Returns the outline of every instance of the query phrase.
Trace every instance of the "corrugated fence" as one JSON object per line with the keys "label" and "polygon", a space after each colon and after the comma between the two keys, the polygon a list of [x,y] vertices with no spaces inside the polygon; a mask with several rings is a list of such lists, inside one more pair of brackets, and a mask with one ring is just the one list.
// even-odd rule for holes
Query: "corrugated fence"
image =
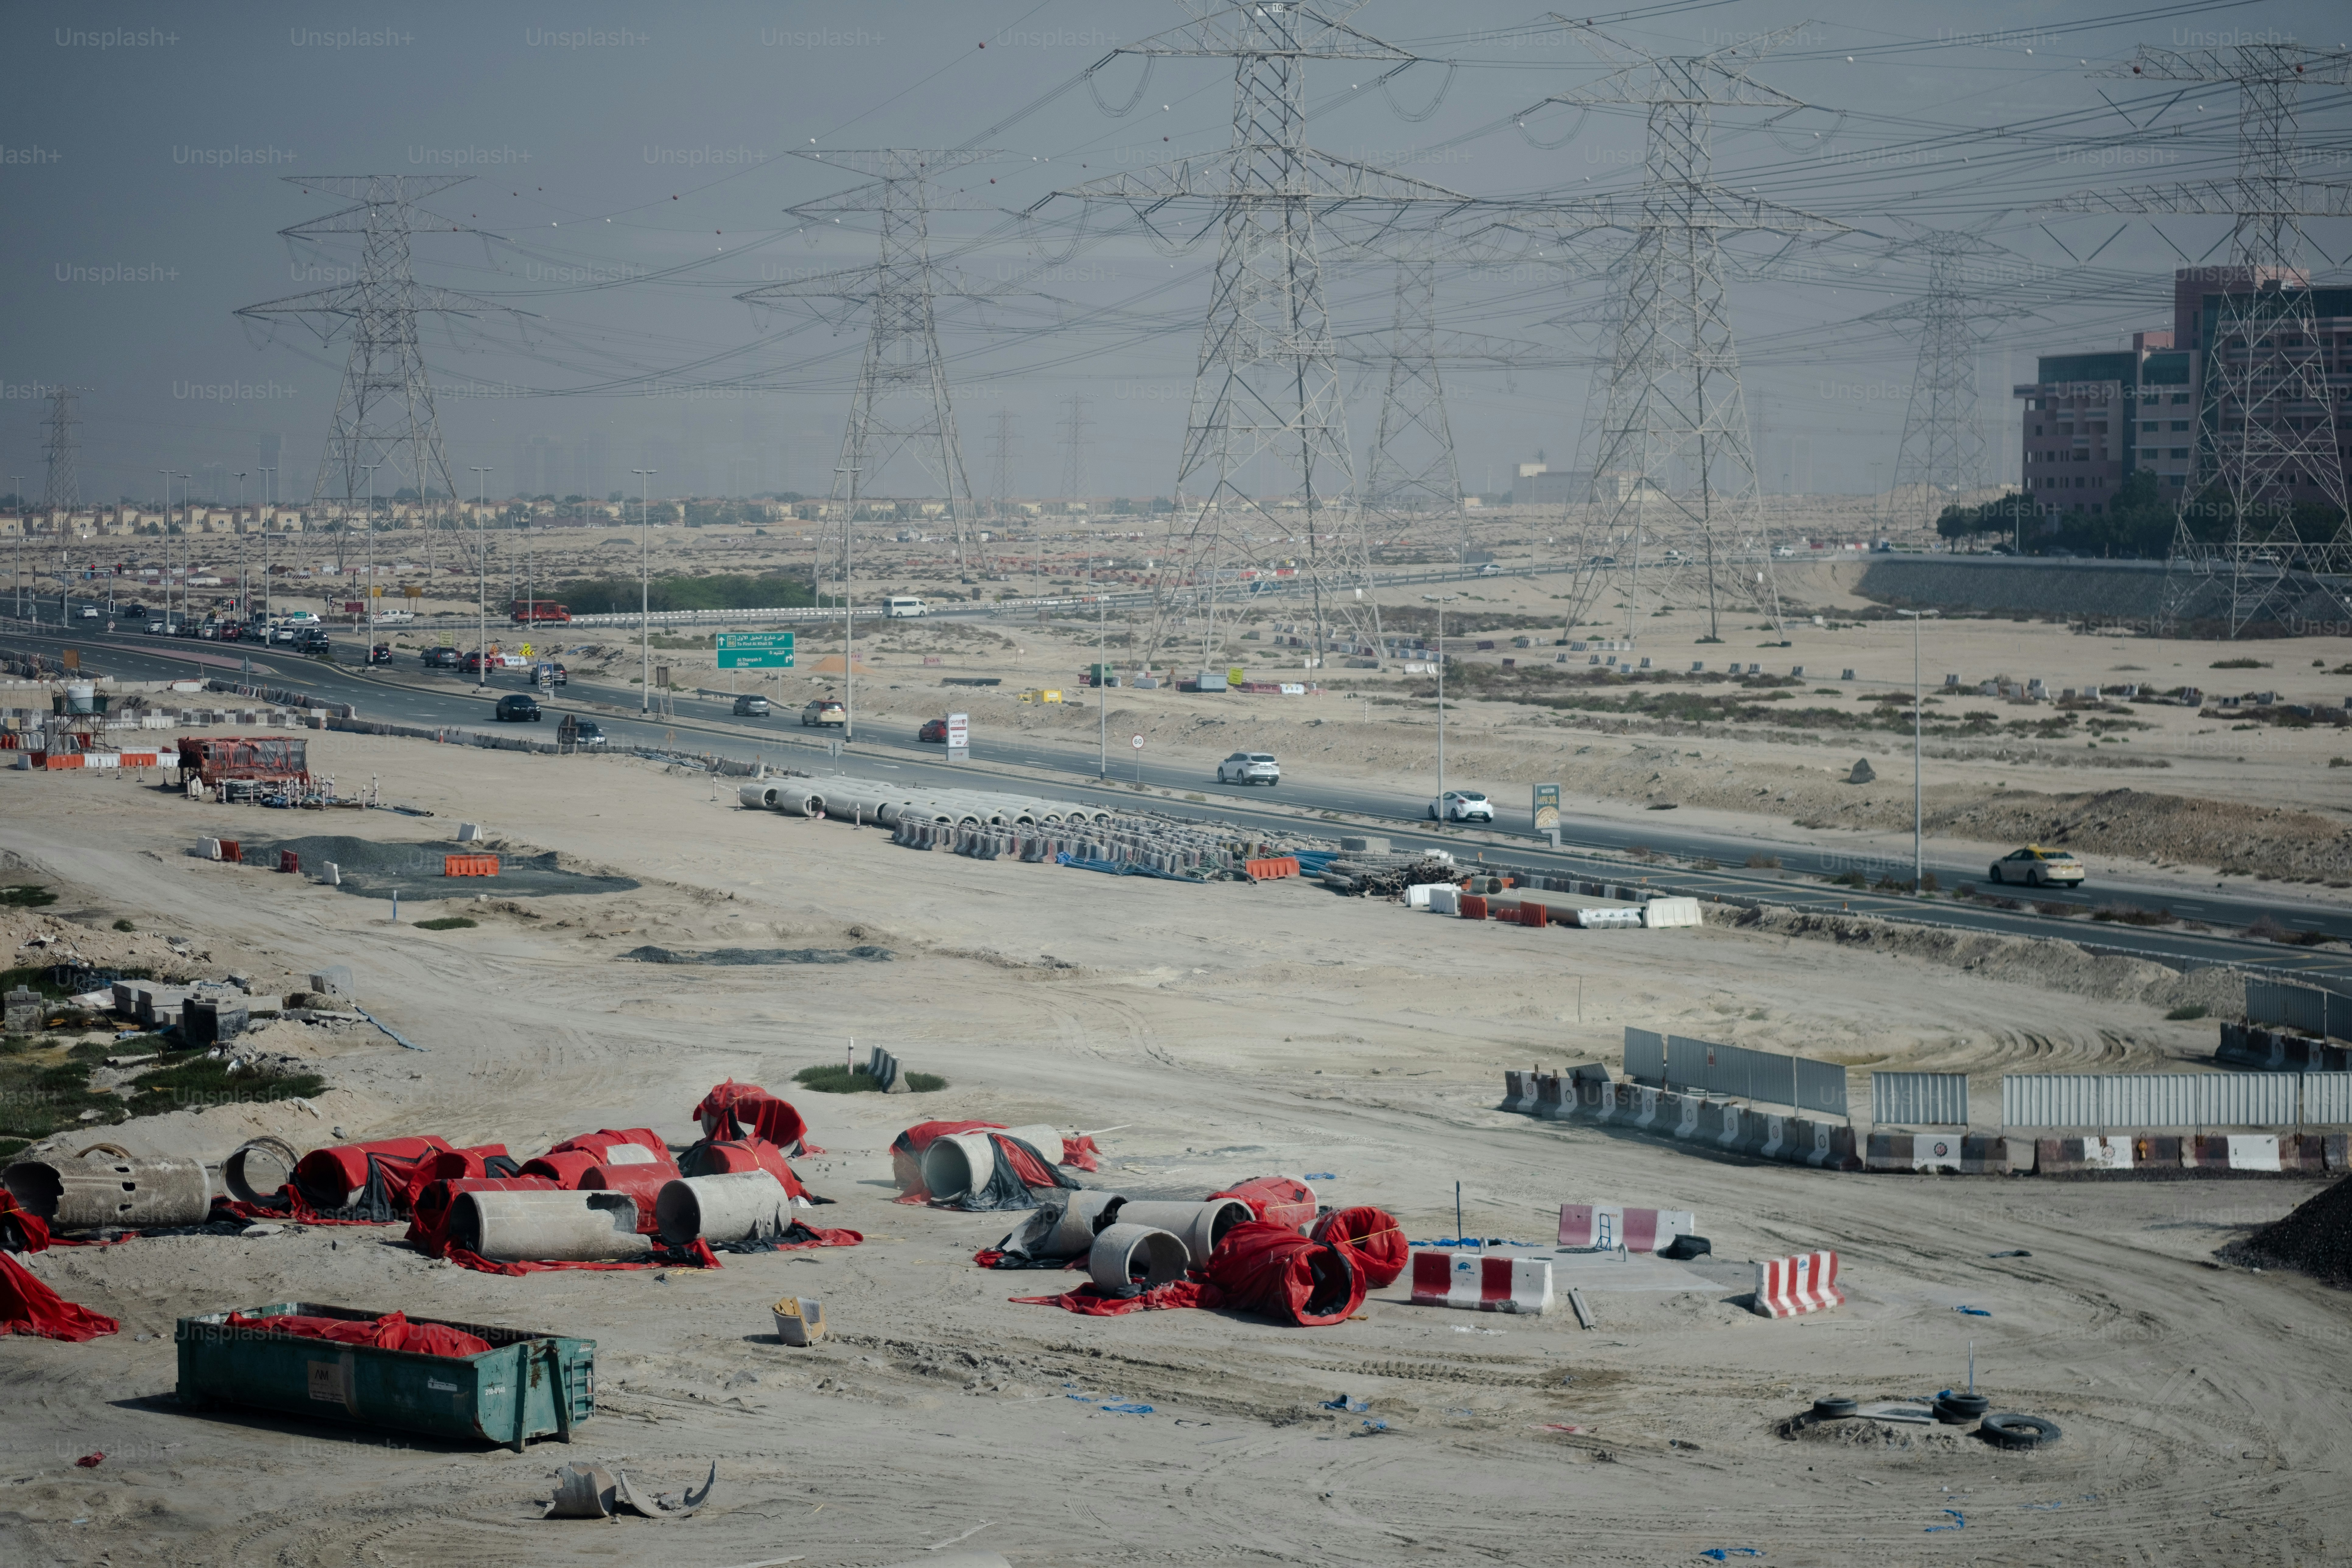
{"label": "corrugated fence", "polygon": [[1876,1125],[1965,1126],[1969,1125],[1969,1083],[1965,1074],[1877,1071],[1871,1076],[1873,1120]]}
{"label": "corrugated fence", "polygon": [[1674,1089],[1780,1104],[1841,1116],[1848,1115],[1845,1068],[1775,1053],[1628,1027],[1624,1034],[1625,1072],[1630,1079]]}
{"label": "corrugated fence", "polygon": [[2251,978],[2246,983],[2248,1022],[2269,1026],[2293,1028],[2315,1037],[2352,1039],[2352,998],[2328,990]]}
{"label": "corrugated fence", "polygon": [[2138,1129],[2191,1127],[2327,1125],[2352,1121],[2352,1073],[2221,1073],[2210,1074],[2011,1075],[2002,1079],[2002,1121],[2006,1127]]}

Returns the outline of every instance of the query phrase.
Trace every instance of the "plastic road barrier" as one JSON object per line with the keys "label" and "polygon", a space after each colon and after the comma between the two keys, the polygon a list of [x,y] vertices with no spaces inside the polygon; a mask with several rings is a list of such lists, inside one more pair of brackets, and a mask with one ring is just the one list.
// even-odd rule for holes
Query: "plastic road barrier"
{"label": "plastic road barrier", "polygon": [[1558,1246],[1570,1248],[1623,1248],[1630,1252],[1650,1253],[1664,1250],[1676,1237],[1699,1234],[1694,1212],[1590,1204],[1563,1204],[1559,1212]]}
{"label": "plastic road barrier", "polygon": [[1414,1249],[1412,1255],[1412,1299],[1415,1304],[1524,1314],[1542,1314],[1555,1302],[1550,1259],[1447,1249]]}
{"label": "plastic road barrier", "polygon": [[445,876],[449,878],[485,877],[494,878],[499,875],[499,858],[494,855],[449,855],[445,857]]}
{"label": "plastic road barrier", "polygon": [[1760,1315],[1774,1318],[1787,1318],[1825,1310],[1843,1305],[1846,1298],[1838,1286],[1839,1260],[1836,1252],[1825,1250],[1757,1262],[1753,1310]]}
{"label": "plastic road barrier", "polygon": [[1694,897],[1655,897],[1646,901],[1641,908],[1642,924],[1653,929],[1700,926],[1703,922],[1699,901]]}

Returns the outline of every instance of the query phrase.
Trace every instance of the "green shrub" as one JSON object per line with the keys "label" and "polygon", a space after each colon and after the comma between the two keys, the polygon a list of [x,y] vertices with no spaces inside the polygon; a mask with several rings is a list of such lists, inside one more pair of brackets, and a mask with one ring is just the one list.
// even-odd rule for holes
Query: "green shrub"
{"label": "green shrub", "polygon": [[132,921],[127,918],[118,918],[112,924],[112,929],[119,932],[130,933],[134,932],[137,929]]}
{"label": "green shrub", "polygon": [[[862,1070],[842,1066],[824,1065],[803,1068],[794,1074],[793,1081],[815,1092],[836,1093],[879,1092],[879,1087],[876,1080]],[[901,1069],[901,1077],[911,1092],[935,1092],[949,1086],[943,1076]]]}
{"label": "green shrub", "polygon": [[2176,1007],[2168,1012],[2165,1016],[2169,1021],[2193,1021],[2202,1019],[2209,1016],[2209,1008],[2200,1005],[2189,1005]]}
{"label": "green shrub", "polygon": [[58,901],[56,894],[36,884],[20,884],[0,888],[0,906],[30,908],[46,906]]}
{"label": "green shrub", "polygon": [[327,1088],[324,1079],[314,1073],[270,1075],[247,1070],[231,1075],[228,1061],[201,1057],[145,1073],[134,1079],[128,1111],[133,1117],[162,1114],[179,1110],[230,1104],[268,1103],[319,1095]]}
{"label": "green shrub", "polygon": [[450,916],[414,922],[416,930],[437,931],[475,928],[478,922],[469,918],[459,916]]}

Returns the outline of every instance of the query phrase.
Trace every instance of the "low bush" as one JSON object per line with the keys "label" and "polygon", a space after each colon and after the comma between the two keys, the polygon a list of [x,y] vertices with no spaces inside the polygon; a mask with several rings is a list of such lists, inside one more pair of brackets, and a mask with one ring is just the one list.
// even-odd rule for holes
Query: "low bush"
{"label": "low bush", "polygon": [[476,928],[478,922],[470,918],[460,916],[449,916],[415,922],[417,930],[438,931]]}
{"label": "low bush", "polygon": [[[793,1081],[815,1092],[835,1093],[880,1092],[880,1085],[861,1068],[833,1065],[822,1065],[803,1068],[794,1074]],[[900,1075],[910,1092],[933,1092],[947,1088],[947,1081],[943,1076],[902,1069]]]}
{"label": "low bush", "polygon": [[2100,907],[2093,911],[2092,918],[2095,921],[2118,923],[2138,926],[2156,926],[2169,923],[2173,918],[2168,910],[2154,910],[2126,904],[2112,904]]}
{"label": "low bush", "polygon": [[2209,1008],[2201,1005],[2187,1005],[2171,1009],[2165,1016],[2168,1021],[2193,1021],[2202,1019],[2209,1016]]}

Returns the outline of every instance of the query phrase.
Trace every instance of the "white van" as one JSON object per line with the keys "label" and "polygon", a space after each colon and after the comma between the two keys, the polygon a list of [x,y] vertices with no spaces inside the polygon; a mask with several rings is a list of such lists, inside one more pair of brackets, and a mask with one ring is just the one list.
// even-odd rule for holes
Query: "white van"
{"label": "white van", "polygon": [[887,601],[886,618],[911,618],[923,616],[926,613],[925,604],[919,597],[908,596],[892,596]]}

